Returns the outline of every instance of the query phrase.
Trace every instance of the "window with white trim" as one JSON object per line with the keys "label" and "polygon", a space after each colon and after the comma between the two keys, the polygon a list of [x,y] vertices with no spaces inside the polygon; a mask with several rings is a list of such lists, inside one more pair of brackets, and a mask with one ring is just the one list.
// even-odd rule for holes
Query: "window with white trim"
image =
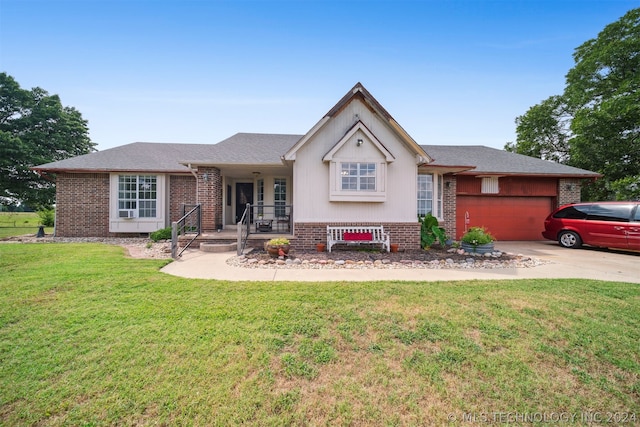
{"label": "window with white trim", "polygon": [[257,182],[257,195],[258,215],[263,215],[264,213],[264,179],[258,179]]}
{"label": "window with white trim", "polygon": [[376,163],[365,163],[347,162],[345,163],[341,163],[341,187],[342,191],[376,191]]}
{"label": "window with white trim", "polygon": [[425,174],[423,175],[418,175],[417,180],[417,204],[418,212],[417,212],[419,216],[424,216],[429,213],[433,213],[433,174]]}
{"label": "window with white trim", "polygon": [[438,189],[437,194],[436,214],[435,216],[439,218],[443,218],[444,217],[443,212],[443,202],[444,184],[444,180],[442,176],[440,175],[435,175],[438,184],[436,188]]}
{"label": "window with white trim", "polygon": [[278,217],[286,217],[286,195],[287,191],[286,184],[286,179],[282,178],[275,178],[274,183],[274,194],[275,216]]}
{"label": "window with white trim", "polygon": [[143,218],[155,218],[157,215],[157,177],[153,175],[120,175],[118,178],[118,210],[123,211],[132,212],[134,217]]}
{"label": "window with white trim", "polygon": [[419,174],[417,177],[417,211],[418,216],[424,216],[429,213],[438,218],[442,218],[443,194],[443,180],[441,176],[434,174]]}

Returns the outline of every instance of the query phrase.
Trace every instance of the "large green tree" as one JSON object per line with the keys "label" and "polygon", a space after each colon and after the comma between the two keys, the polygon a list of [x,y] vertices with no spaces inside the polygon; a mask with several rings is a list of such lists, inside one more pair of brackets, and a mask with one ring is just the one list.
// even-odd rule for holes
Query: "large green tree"
{"label": "large green tree", "polygon": [[40,176],[29,168],[34,166],[83,154],[93,151],[95,146],[89,138],[87,122],[75,108],[62,106],[58,95],[50,95],[44,90],[37,87],[26,91],[10,76],[5,73],[0,73],[0,203],[5,204],[24,203],[36,209],[54,204],[55,190],[52,180]]}
{"label": "large green tree", "polygon": [[604,178],[585,188],[584,197],[588,199],[640,198],[640,9],[632,9],[617,21],[606,26],[595,39],[589,40],[576,49],[573,56],[575,65],[567,74],[565,89],[563,95],[556,95],[529,109],[524,115],[517,118],[517,140],[504,146],[507,150],[549,159],[602,173]]}

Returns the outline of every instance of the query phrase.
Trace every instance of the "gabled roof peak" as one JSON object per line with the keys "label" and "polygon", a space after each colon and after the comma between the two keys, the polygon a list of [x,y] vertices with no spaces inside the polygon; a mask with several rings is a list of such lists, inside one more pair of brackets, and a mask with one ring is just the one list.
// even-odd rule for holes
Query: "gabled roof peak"
{"label": "gabled roof peak", "polygon": [[333,117],[349,103],[353,98],[357,96],[379,114],[387,121],[394,121],[393,117],[388,112],[371,94],[364,86],[361,82],[357,82],[350,91],[346,93],[330,111],[325,115],[328,117]]}
{"label": "gabled roof peak", "polygon": [[284,157],[285,160],[295,160],[297,150],[301,147],[328,122],[337,116],[356,98],[363,103],[395,132],[411,152],[417,155],[420,163],[428,163],[432,160],[423,149],[395,120],[387,111],[371,94],[364,86],[361,82],[357,82],[320,121],[287,152]]}

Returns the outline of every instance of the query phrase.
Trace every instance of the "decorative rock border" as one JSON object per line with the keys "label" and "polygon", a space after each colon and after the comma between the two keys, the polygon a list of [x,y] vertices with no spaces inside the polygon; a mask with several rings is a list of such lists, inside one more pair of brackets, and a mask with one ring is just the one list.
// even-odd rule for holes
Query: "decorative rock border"
{"label": "decorative rock border", "polygon": [[483,255],[462,253],[467,256],[463,259],[446,258],[433,260],[405,259],[395,261],[388,258],[373,260],[360,260],[348,259],[345,255],[345,259],[324,259],[308,257],[289,259],[261,259],[243,255],[232,257],[227,260],[227,264],[235,267],[259,269],[385,269],[494,269],[528,268],[535,267],[549,262],[522,255],[504,254],[500,251]]}

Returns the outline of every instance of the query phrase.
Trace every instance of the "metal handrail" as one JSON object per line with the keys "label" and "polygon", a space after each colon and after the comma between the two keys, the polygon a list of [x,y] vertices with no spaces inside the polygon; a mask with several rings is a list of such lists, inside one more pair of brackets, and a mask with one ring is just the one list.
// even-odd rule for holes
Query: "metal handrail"
{"label": "metal handrail", "polygon": [[[172,230],[171,253],[172,258],[175,259],[181,255],[197,238],[201,233],[201,205],[197,204],[177,221],[172,222]],[[192,234],[196,234],[178,253],[178,245],[179,247],[178,237],[181,233],[183,235]],[[187,205],[183,205],[183,213],[186,209]]]}
{"label": "metal handrail", "polygon": [[249,213],[251,209],[251,205],[247,202],[246,207],[240,220],[237,224],[237,255],[241,255],[245,248],[250,232],[250,217]]}

